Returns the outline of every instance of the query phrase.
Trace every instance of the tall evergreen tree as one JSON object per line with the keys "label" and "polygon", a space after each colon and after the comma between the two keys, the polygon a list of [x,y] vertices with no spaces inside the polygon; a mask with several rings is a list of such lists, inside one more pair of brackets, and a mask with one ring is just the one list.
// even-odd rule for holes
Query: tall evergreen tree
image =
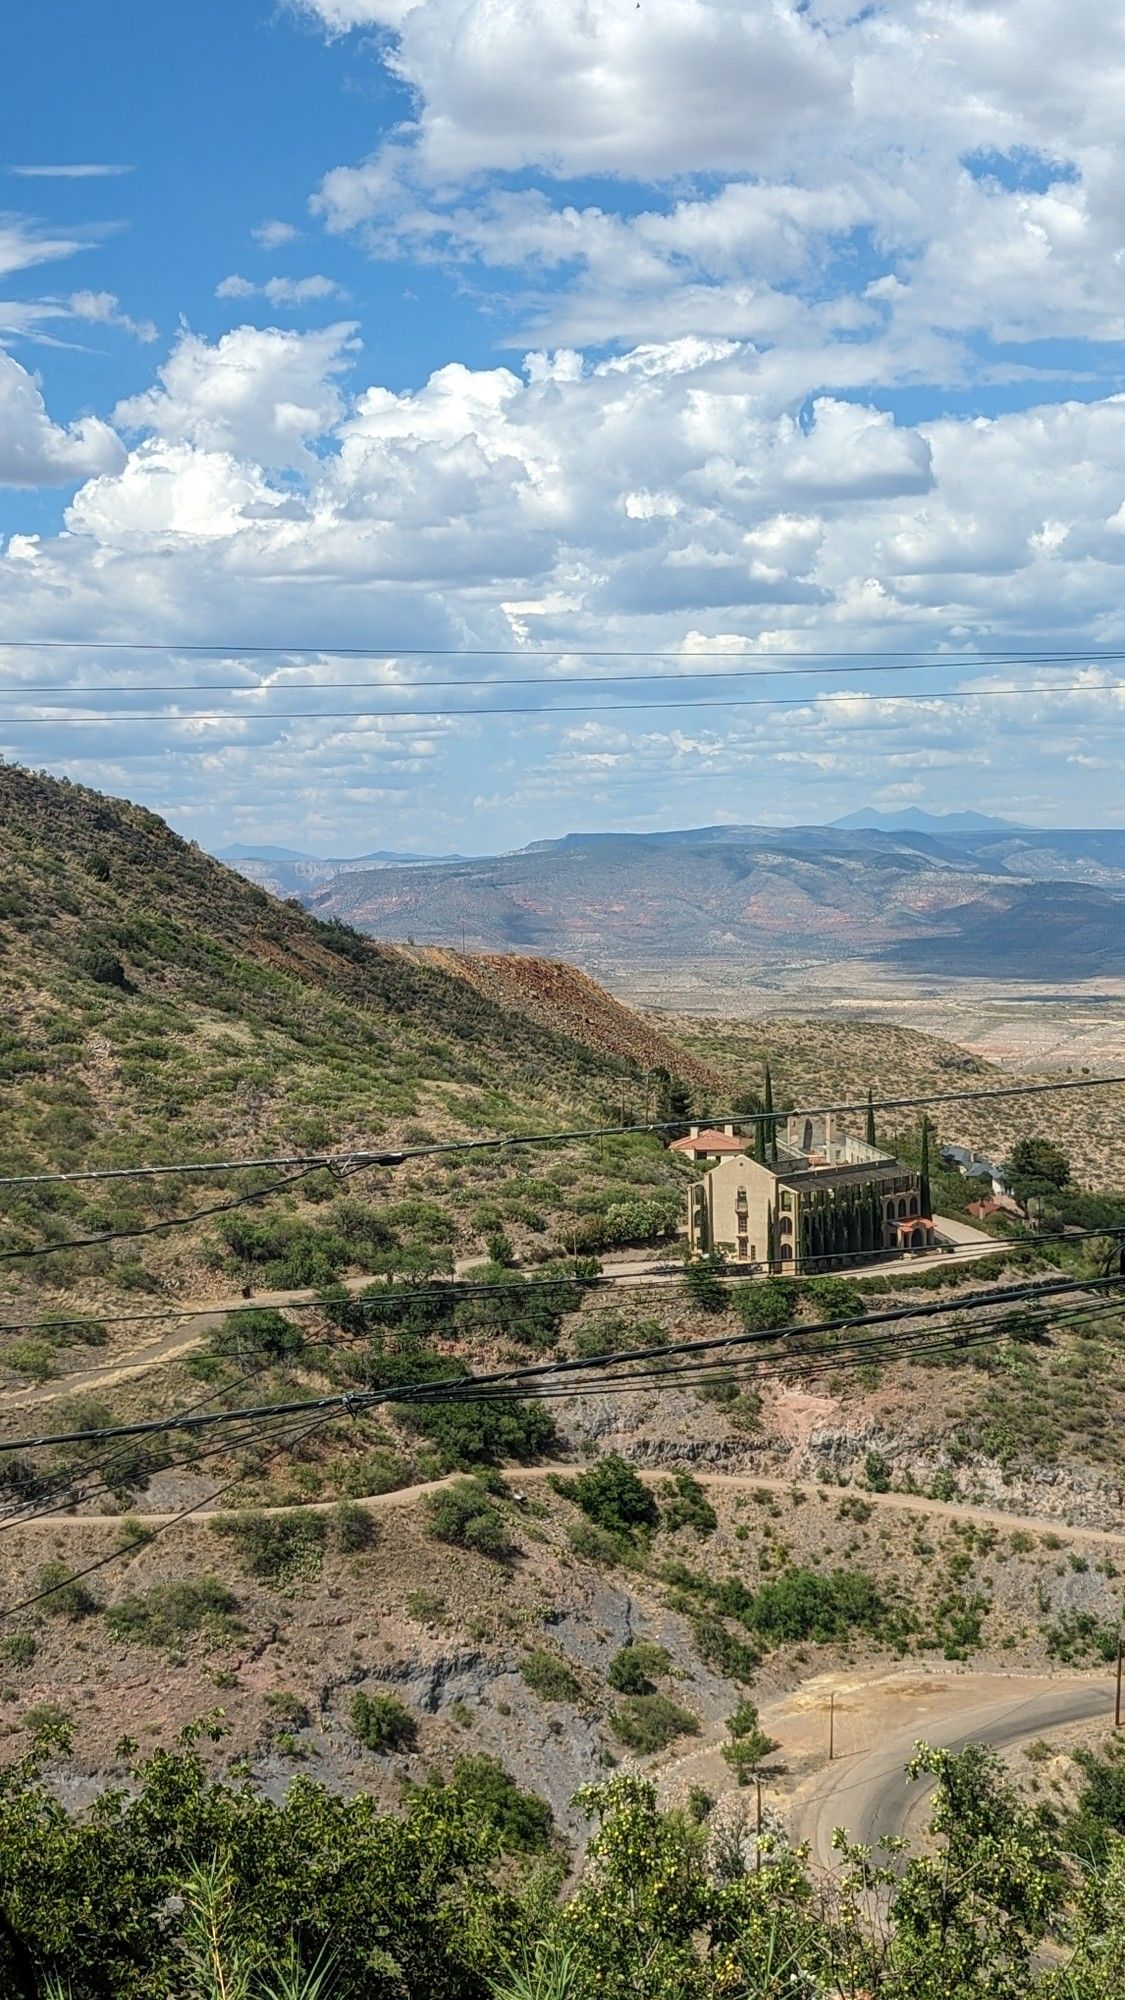
{"label": "tall evergreen tree", "polygon": [[922,1117],[920,1171],[919,1178],[919,1197],[921,1213],[927,1217],[931,1215],[930,1158],[929,1144],[930,1122],[925,1112]]}
{"label": "tall evergreen tree", "polygon": [[767,1240],[766,1244],[768,1269],[773,1272],[777,1259],[777,1247],[775,1222],[773,1204],[767,1204]]}
{"label": "tall evergreen tree", "polygon": [[773,1116],[774,1107],[773,1103],[772,1080],[768,1059],[765,1063],[763,1101],[767,1118],[765,1126],[768,1144],[768,1157],[771,1163],[776,1164],[778,1159],[777,1129],[776,1120]]}
{"label": "tall evergreen tree", "polygon": [[877,1140],[872,1088],[869,1086],[867,1097],[867,1103],[865,1133],[865,1139],[867,1144],[873,1147],[877,1146]]}
{"label": "tall evergreen tree", "polygon": [[758,1164],[766,1165],[768,1160],[768,1141],[767,1126],[765,1121],[762,1117],[757,1123],[755,1129],[754,1156]]}

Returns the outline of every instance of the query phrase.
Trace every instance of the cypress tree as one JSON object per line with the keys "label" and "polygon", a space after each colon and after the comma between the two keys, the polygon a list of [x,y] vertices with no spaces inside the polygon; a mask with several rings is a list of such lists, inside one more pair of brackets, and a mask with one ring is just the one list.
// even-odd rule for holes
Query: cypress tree
{"label": "cypress tree", "polygon": [[929,1218],[931,1211],[929,1134],[930,1126],[928,1116],[924,1113],[922,1118],[920,1171],[919,1178],[919,1198],[921,1214]]}
{"label": "cypress tree", "polygon": [[877,1146],[875,1118],[872,1089],[869,1085],[867,1097],[867,1103],[865,1133],[865,1139],[867,1144],[873,1147]]}
{"label": "cypress tree", "polygon": [[767,1127],[764,1119],[759,1119],[755,1128],[754,1156],[757,1163],[766,1166],[768,1158],[768,1148]]}
{"label": "cypress tree", "polygon": [[767,1240],[766,1244],[768,1269],[773,1272],[777,1259],[777,1250],[774,1211],[772,1203],[767,1205]]}
{"label": "cypress tree", "polygon": [[773,1104],[772,1081],[770,1066],[768,1060],[765,1062],[763,1100],[765,1113],[768,1114],[765,1126],[768,1139],[768,1157],[771,1163],[776,1164],[778,1159],[777,1130],[776,1121],[773,1117]]}

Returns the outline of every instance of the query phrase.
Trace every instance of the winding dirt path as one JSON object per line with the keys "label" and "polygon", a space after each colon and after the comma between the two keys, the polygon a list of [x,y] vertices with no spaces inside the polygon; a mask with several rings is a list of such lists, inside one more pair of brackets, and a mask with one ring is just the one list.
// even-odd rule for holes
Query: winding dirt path
{"label": "winding dirt path", "polygon": [[[856,1495],[875,1508],[951,1520],[960,1519],[1005,1530],[1058,1535],[1062,1546],[1072,1542],[1086,1545],[1119,1547],[1125,1544],[1125,1521],[1116,1529],[1078,1528],[1055,1520],[987,1509],[900,1492],[879,1493],[757,1474],[713,1472],[692,1467],[692,1475],[707,1489],[764,1493],[781,1496],[799,1491],[805,1498],[822,1494],[830,1497]],[[355,1503],[374,1513],[412,1505],[447,1487],[464,1474],[451,1473],[443,1477],[360,1499]],[[504,1468],[507,1479],[517,1492],[529,1483],[555,1476],[572,1477],[582,1466],[574,1463],[546,1463],[533,1466]],[[71,1527],[119,1523],[120,1515],[80,1514],[41,1515],[24,1526]],[[152,1526],[170,1526],[178,1517],[173,1513],[152,1513],[139,1516]],[[335,1499],[300,1503],[310,1511],[329,1511],[337,1504]],[[636,1468],[641,1476],[655,1481],[673,1468]],[[209,1510],[201,1509],[184,1521],[204,1521],[213,1517]],[[269,1515],[292,1511],[291,1507],[279,1506],[259,1510]]]}

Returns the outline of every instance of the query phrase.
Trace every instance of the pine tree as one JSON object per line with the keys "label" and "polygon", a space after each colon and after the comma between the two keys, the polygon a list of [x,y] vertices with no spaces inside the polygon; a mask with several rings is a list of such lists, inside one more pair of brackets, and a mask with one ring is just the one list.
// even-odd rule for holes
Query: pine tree
{"label": "pine tree", "polygon": [[877,1147],[877,1140],[872,1089],[868,1086],[865,1135],[866,1143],[873,1147]]}

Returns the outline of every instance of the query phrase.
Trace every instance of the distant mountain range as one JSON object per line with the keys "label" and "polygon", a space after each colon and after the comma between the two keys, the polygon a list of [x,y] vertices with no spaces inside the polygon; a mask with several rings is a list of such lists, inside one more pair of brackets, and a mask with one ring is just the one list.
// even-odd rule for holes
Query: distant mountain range
{"label": "distant mountain range", "polygon": [[276,894],[299,897],[320,915],[338,917],[379,938],[484,951],[537,953],[611,975],[616,967],[745,962],[747,968],[860,957],[916,974],[1051,980],[1125,975],[1125,829],[1036,829],[974,814],[929,815],[912,808],[900,815],[852,814],[848,820],[909,820],[909,825],[716,826],[651,833],[576,833],[497,857],[402,860],[382,853],[346,861],[242,857],[237,867]]}
{"label": "distant mountain range", "polygon": [[217,851],[216,858],[229,864],[239,873],[280,898],[298,897],[305,901],[316,887],[350,871],[422,865],[432,866],[464,860],[459,854],[429,855],[381,850],[351,858],[325,858],[278,846],[235,843]]}
{"label": "distant mountain range", "polygon": [[837,828],[944,833],[1003,831],[1026,831],[1022,824],[971,811],[933,814],[916,807],[889,812],[867,807],[837,819],[830,824]]}

